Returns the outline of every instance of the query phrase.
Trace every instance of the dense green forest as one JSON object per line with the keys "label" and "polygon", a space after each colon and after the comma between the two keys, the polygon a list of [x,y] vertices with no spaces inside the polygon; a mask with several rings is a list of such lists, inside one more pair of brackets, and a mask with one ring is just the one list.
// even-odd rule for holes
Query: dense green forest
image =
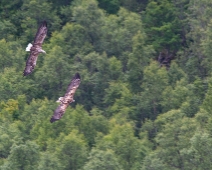
{"label": "dense green forest", "polygon": [[[212,0],[206,0],[45,0],[0,0],[0,7],[0,151],[0,170],[179,170],[207,170],[212,169],[212,45]],[[32,74],[23,78],[23,72],[29,52],[25,51],[27,44],[32,43],[39,24],[44,20],[48,22],[48,33],[42,48],[48,53],[39,55],[36,67]],[[75,102],[70,105],[61,119],[54,123],[50,123],[50,119],[58,105],[55,101],[61,96],[63,96],[70,81],[77,71],[81,76],[81,83],[75,94]]]}

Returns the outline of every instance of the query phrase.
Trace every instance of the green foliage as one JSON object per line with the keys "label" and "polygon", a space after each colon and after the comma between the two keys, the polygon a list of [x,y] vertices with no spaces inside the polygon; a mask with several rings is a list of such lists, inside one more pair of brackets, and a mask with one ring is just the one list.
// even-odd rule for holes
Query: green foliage
{"label": "green foliage", "polygon": [[155,154],[156,153],[152,153],[150,154],[146,157],[145,158],[143,162],[143,166],[142,166],[141,170],[167,170],[169,169],[163,162],[160,158],[160,157],[157,153]]}
{"label": "green foliage", "polygon": [[7,158],[10,154],[10,150],[11,146],[15,143],[18,143],[21,139],[21,133],[18,128],[16,124],[14,123],[5,122],[1,122],[0,131],[1,136],[0,141],[0,160],[3,160]]}
{"label": "green foliage", "polygon": [[[77,106],[75,110],[71,113],[70,118],[71,119],[69,123],[66,126],[68,127],[67,132],[69,132],[72,128],[77,129],[78,129],[79,133],[83,134],[87,143],[91,146],[93,146],[95,143],[95,137],[96,137],[98,132],[105,134],[108,132],[109,128],[108,121],[101,115],[100,114],[101,112],[97,109],[94,108],[90,113],[91,116],[89,116],[88,112],[85,111],[81,106]],[[70,127],[70,124],[72,124],[72,127]]]}
{"label": "green foliage", "polygon": [[[180,84],[179,88],[177,87],[173,90],[170,86],[165,89],[163,93],[163,98],[166,100],[161,102],[161,103],[164,109],[164,111],[167,111],[171,109],[177,109],[181,106],[182,102],[182,99],[185,99],[185,97],[187,94],[188,89],[184,87],[183,88]],[[178,90],[180,90],[180,94],[179,92]],[[177,83],[179,84],[182,82]],[[183,94],[185,95],[182,95]]]}
{"label": "green foliage", "polygon": [[[124,169],[140,169],[140,163],[141,161],[145,156],[148,150],[148,148],[143,142],[143,146],[142,144],[142,140],[140,140],[134,136],[132,127],[133,126],[128,123],[126,123],[122,125],[114,124],[112,120],[113,126],[113,127],[108,135],[104,136],[97,144],[97,148],[103,150],[111,149],[114,150],[115,154],[116,154],[119,161],[123,168]],[[142,139],[145,140],[145,139],[146,138]]]}
{"label": "green foliage", "polygon": [[184,57],[181,58],[182,66],[186,71],[189,76],[189,77],[192,81],[197,75],[202,78],[206,77],[210,74],[211,70],[210,71],[211,58],[208,52],[209,52],[208,46],[209,42],[208,40],[210,37],[211,24],[210,17],[212,12],[210,8],[212,4],[212,2],[207,0],[204,0],[204,3],[201,2],[197,0],[190,0],[187,13],[188,17],[187,22],[189,23],[190,27],[190,31],[187,33],[188,41],[189,46],[187,50],[183,50],[185,51]]}
{"label": "green foliage", "polygon": [[21,170],[19,169],[27,170],[34,169],[38,166],[39,156],[39,148],[37,144],[33,142],[29,141],[28,141],[24,144],[16,145],[16,144],[12,146],[10,156],[8,157],[8,161],[3,167],[4,170],[14,169],[15,170]]}
{"label": "green foliage", "polygon": [[94,149],[90,152],[89,158],[88,156],[88,161],[85,165],[83,169],[84,170],[99,170],[100,166],[102,170],[109,170],[107,169],[114,170],[122,170],[121,166],[120,166],[116,157],[113,151],[108,149],[108,150],[105,151]]}
{"label": "green foliage", "polygon": [[187,79],[186,73],[176,64],[178,63],[173,62],[172,63],[168,71],[169,80],[169,84],[174,87],[177,81],[182,80],[180,79],[185,78],[186,81]]}
{"label": "green foliage", "polygon": [[190,148],[185,149],[180,152],[182,153],[185,163],[186,169],[204,169],[202,170],[210,169],[212,168],[211,159],[211,153],[210,155],[211,149],[212,139],[208,133],[197,132],[190,140],[191,145]]}
{"label": "green foliage", "polygon": [[142,27],[141,18],[138,14],[130,12],[123,8],[121,8],[118,13],[117,15],[109,15],[109,16],[105,18],[104,24],[102,27],[102,32],[101,47],[101,51],[106,51],[106,53],[110,56],[115,56],[122,61],[122,63],[125,69],[127,62],[127,57],[128,55],[132,50],[133,37],[140,31],[142,32]]}
{"label": "green foliage", "polygon": [[14,35],[16,32],[17,31],[15,26],[9,21],[8,20],[4,20],[0,22],[0,39],[4,39],[2,38],[9,40],[13,39],[14,37]]}
{"label": "green foliage", "polygon": [[36,93],[33,91],[35,87],[32,80],[28,79],[24,79],[22,75],[22,72],[18,72],[14,69],[16,68],[10,67],[12,68],[5,68],[3,72],[3,73],[0,74],[0,94],[1,92],[0,100],[7,100],[11,98],[15,98],[19,95],[26,94],[29,99],[31,99],[32,94]]}
{"label": "green foliage", "polygon": [[142,108],[140,109],[144,110],[145,114],[148,114],[148,117],[152,119],[156,118],[156,117],[161,111],[161,107],[160,103],[162,99],[162,95],[161,95],[163,91],[168,84],[168,74],[164,67],[160,68],[158,64],[154,61],[152,61],[150,65],[144,68],[144,75],[143,82],[141,87],[143,90],[141,94],[141,102]]}
{"label": "green foliage", "polygon": [[75,170],[80,169],[83,165],[86,159],[87,155],[87,148],[86,143],[83,139],[83,135],[79,135],[79,133],[75,130],[68,135],[64,137],[62,137],[59,141],[55,141],[58,143],[58,142],[60,143],[58,149],[57,147],[57,152],[56,154],[59,159],[61,164],[64,167],[61,169],[68,170]]}
{"label": "green foliage", "polygon": [[[66,62],[67,55],[64,54],[61,48],[62,47],[55,46],[51,51],[50,53],[44,56],[43,66],[39,70],[39,65],[37,65],[36,70],[38,66],[38,71],[36,72],[35,79],[38,83],[37,82],[38,87],[36,88],[42,89],[37,93],[39,98],[40,97],[44,97],[52,98],[55,100],[61,95],[60,92],[65,90],[68,86],[72,77],[70,77],[76,73],[74,72],[70,73],[71,67],[70,69],[70,65]],[[59,95],[58,93],[54,95],[54,91],[59,91]],[[57,79],[54,78],[57,77]]]}
{"label": "green foliage", "polygon": [[[21,6],[21,11],[18,11],[17,16],[18,18],[21,22],[21,28],[19,28],[23,30],[23,39],[32,41],[35,34],[37,30],[37,26],[36,25],[42,21],[45,20],[49,23],[51,23],[52,24],[48,24],[49,29],[47,30],[51,31],[57,29],[59,26],[60,20],[58,16],[56,15],[56,11],[52,9],[52,4],[48,2],[46,1],[48,0],[24,0],[22,7]],[[28,28],[33,28],[31,29],[26,29]]]}
{"label": "green foliage", "polygon": [[211,71],[211,67],[212,59],[210,53],[211,55],[211,46],[212,30],[212,20],[210,20],[207,27],[203,33],[205,34],[205,36],[201,43],[200,44],[203,51],[204,52],[202,52],[204,56],[206,56],[202,62],[202,65],[204,65],[209,73],[211,73],[212,69]]}
{"label": "green foliage", "polygon": [[[73,59],[73,55],[74,56],[79,53],[86,54],[92,50],[92,47],[89,41],[89,38],[86,32],[86,29],[81,25],[77,24],[73,24],[67,23],[62,29],[60,32],[54,32],[50,40],[50,44],[48,46],[49,51],[56,46],[60,46],[63,50],[63,53],[70,56],[68,57],[71,59]],[[71,63],[72,60],[67,60]]]}
{"label": "green foliage", "polygon": [[109,117],[113,115],[120,114],[124,116],[128,116],[132,118],[136,116],[134,104],[135,101],[128,87],[127,88],[127,84],[123,83],[122,84],[118,82],[112,82],[107,90],[106,89],[107,93],[105,96],[104,101],[106,105],[110,105],[106,111],[105,114],[105,116]]}
{"label": "green foliage", "polygon": [[61,165],[59,160],[56,156],[55,154],[47,152],[43,152],[45,153],[41,153],[41,155],[39,165],[37,169],[40,170],[44,170],[42,169],[49,170],[62,169],[63,166]]}
{"label": "green foliage", "polygon": [[26,101],[26,96],[24,95],[19,95],[17,98],[17,100],[11,99],[10,99],[6,102],[4,102],[4,101],[0,103],[0,107],[2,116],[2,119],[7,119],[7,121],[10,121],[18,119],[20,115],[23,110],[23,106]]}
{"label": "green foliage", "polygon": [[[44,169],[49,170],[58,169],[63,170],[118,169],[125,170],[211,169],[211,135],[212,131],[211,104],[211,74],[211,40],[212,36],[211,9],[211,0],[200,1],[196,0],[110,0],[70,0],[17,0],[11,1],[1,0],[0,5],[0,149],[0,169],[8,170],[13,169]],[[44,19],[48,24],[48,33],[42,48],[47,52],[46,56],[40,53],[34,72],[26,77],[21,76],[29,53],[25,52],[25,48],[29,42],[32,42],[39,24]],[[81,75],[81,83],[74,96],[75,102],[71,103],[60,120],[53,123],[49,121],[58,105],[55,101],[66,92],[67,87],[76,71]],[[163,51],[167,53],[166,60],[171,60],[168,68],[157,63],[158,53]]]}
{"label": "green foliage", "polygon": [[146,37],[144,33],[142,33],[139,31],[133,38],[133,48],[132,52],[129,56],[128,63],[127,62],[128,74],[128,80],[131,87],[132,92],[137,92],[141,91],[140,85],[142,84],[144,71],[145,66],[147,66],[151,60],[153,53],[154,52],[152,46],[149,46],[145,44],[145,41]]}
{"label": "green foliage", "polygon": [[16,0],[9,2],[6,0],[2,0],[1,3],[0,9],[0,13],[2,18],[9,18],[10,16],[11,15],[15,13],[16,12],[15,10],[19,8],[22,4],[22,1],[18,0]]}
{"label": "green foliage", "polygon": [[118,11],[120,7],[120,3],[119,0],[98,0],[99,4],[99,7],[102,8],[108,12],[108,13],[113,14],[117,13],[117,11]]}
{"label": "green foliage", "polygon": [[129,10],[134,12],[138,12],[143,11],[141,10],[145,8],[147,4],[147,0],[139,0],[141,1],[133,0],[120,0],[120,2],[121,6]]}
{"label": "green foliage", "polygon": [[90,0],[89,2],[85,0],[81,0],[80,2],[74,4],[77,4],[73,6],[73,18],[76,22],[76,23],[81,25],[85,28],[86,28],[85,30],[88,36],[89,41],[95,48],[95,50],[99,51],[98,49],[100,44],[99,42],[103,32],[102,33],[101,27],[103,26],[104,22],[105,15],[103,11],[98,8],[98,5],[96,1],[94,0]]}
{"label": "green foliage", "polygon": [[167,166],[171,169],[175,167],[182,168],[184,168],[184,161],[182,156],[180,152],[181,152],[182,149],[189,147],[189,140],[193,135],[196,129],[196,125],[194,121],[194,120],[185,117],[185,115],[180,111],[176,110],[172,110],[160,116],[155,120],[159,129],[159,133],[157,135],[155,139],[158,144],[158,150],[157,154]]}
{"label": "green foliage", "polygon": [[119,60],[114,56],[110,58],[109,59],[109,65],[110,75],[109,75],[112,80],[115,80],[122,79],[123,74],[122,71],[122,64],[120,60]]}
{"label": "green foliage", "polygon": [[205,98],[202,105],[202,108],[208,112],[209,113],[211,113],[212,109],[210,104],[208,103],[211,103],[212,97],[211,99],[212,87],[212,80],[210,77],[208,84],[208,90],[205,96]]}
{"label": "green foliage", "polygon": [[1,40],[0,41],[0,64],[1,62],[0,67],[2,72],[4,69],[4,68],[9,67],[11,67],[13,63],[13,62],[10,61],[14,58],[12,58],[13,55],[12,50],[9,49],[9,44],[5,41],[7,40],[3,39]]}
{"label": "green foliage", "polygon": [[166,49],[171,51],[176,50],[179,48],[180,38],[180,28],[181,24],[179,18],[176,17],[175,13],[176,9],[174,5],[171,1],[167,0],[159,0],[161,1],[155,0],[151,0],[147,5],[146,9],[143,15],[144,17],[144,24],[146,24],[146,31],[150,42],[158,52],[158,50]]}

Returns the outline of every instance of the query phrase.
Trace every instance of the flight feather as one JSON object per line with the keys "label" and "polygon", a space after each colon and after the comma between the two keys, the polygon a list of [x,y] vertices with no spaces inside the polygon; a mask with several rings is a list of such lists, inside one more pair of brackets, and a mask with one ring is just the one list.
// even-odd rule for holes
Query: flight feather
{"label": "flight feather", "polygon": [[46,53],[44,52],[46,51],[42,50],[42,44],[46,36],[47,32],[47,22],[45,21],[43,21],[38,29],[38,30],[35,36],[33,44],[29,43],[26,49],[26,51],[30,51],[30,54],[26,62],[26,66],[24,72],[23,71],[23,76],[27,76],[27,75],[31,74],[34,69],[36,65],[37,57],[38,59],[38,54],[42,52],[42,53]]}
{"label": "flight feather", "polygon": [[74,95],[76,91],[79,86],[81,81],[80,78],[80,74],[78,73],[76,73],[74,77],[72,79],[68,87],[64,96],[65,97],[61,97],[57,100],[61,103],[60,104],[54,112],[54,114],[50,120],[51,124],[52,123],[55,121],[59,120],[63,115],[66,109],[69,105],[70,103],[74,102]]}

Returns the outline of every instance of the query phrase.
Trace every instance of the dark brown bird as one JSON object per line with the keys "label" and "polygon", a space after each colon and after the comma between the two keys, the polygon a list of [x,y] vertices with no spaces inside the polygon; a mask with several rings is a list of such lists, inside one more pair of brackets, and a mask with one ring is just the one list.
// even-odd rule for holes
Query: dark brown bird
{"label": "dark brown bird", "polygon": [[23,76],[27,76],[27,75],[31,74],[34,69],[36,65],[36,63],[39,53],[46,53],[42,48],[42,44],[46,36],[47,32],[47,22],[45,21],[43,21],[40,26],[38,30],[34,39],[34,40],[33,44],[29,43],[26,49],[26,51],[30,51],[30,54],[27,60],[25,69],[23,73]]}
{"label": "dark brown bird", "polygon": [[78,73],[76,73],[74,77],[72,79],[64,96],[65,97],[61,97],[56,101],[59,102],[60,102],[60,104],[55,111],[54,114],[50,120],[51,124],[52,123],[55,121],[59,120],[63,115],[66,109],[69,105],[71,103],[75,101],[74,99],[74,95],[76,91],[80,84],[80,74]]}

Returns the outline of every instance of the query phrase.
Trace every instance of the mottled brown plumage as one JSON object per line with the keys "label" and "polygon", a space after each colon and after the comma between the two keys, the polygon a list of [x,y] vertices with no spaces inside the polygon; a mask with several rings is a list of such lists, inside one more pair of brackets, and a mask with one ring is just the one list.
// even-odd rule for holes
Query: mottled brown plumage
{"label": "mottled brown plumage", "polygon": [[34,69],[36,65],[37,57],[38,59],[38,54],[42,52],[45,53],[47,53],[43,50],[42,49],[42,44],[46,36],[47,32],[47,22],[45,21],[43,21],[40,26],[38,30],[34,39],[33,45],[31,44],[30,43],[26,49],[26,51],[30,51],[30,54],[27,60],[25,69],[23,73],[23,76],[27,76],[27,75],[31,74]]}
{"label": "mottled brown plumage", "polygon": [[69,105],[70,103],[74,102],[74,95],[76,91],[80,84],[80,77],[79,73],[76,73],[74,77],[72,79],[64,96],[65,97],[61,97],[57,100],[61,103],[60,104],[55,111],[54,114],[50,120],[51,124],[52,123],[55,121],[59,120],[63,115],[66,109]]}

